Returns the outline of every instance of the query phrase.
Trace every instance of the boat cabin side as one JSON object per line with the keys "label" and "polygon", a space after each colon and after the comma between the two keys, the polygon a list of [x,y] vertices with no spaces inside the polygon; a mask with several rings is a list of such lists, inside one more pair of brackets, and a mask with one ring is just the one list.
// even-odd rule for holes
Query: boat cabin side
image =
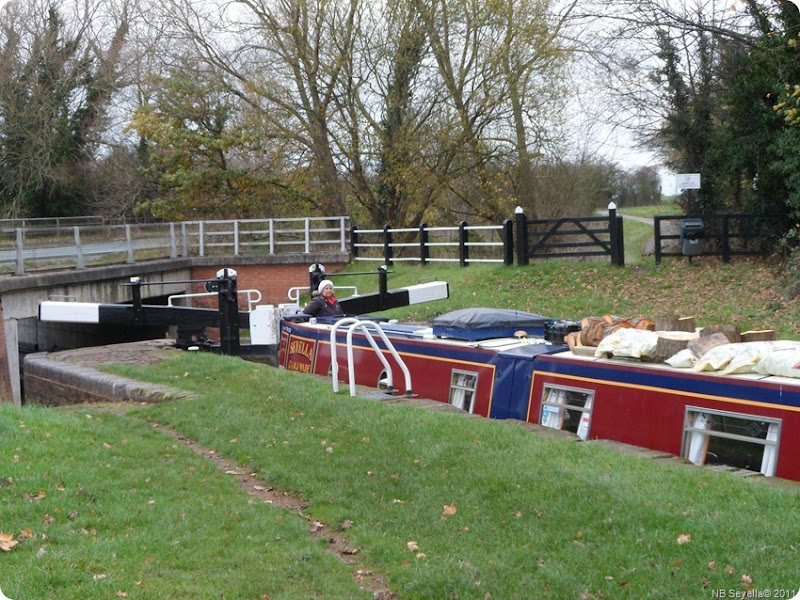
{"label": "boat cabin side", "polygon": [[800,481],[800,380],[754,374],[728,375],[695,372],[691,370],[621,359],[587,357],[564,352],[540,357],[535,362],[527,421],[545,426],[572,431],[583,439],[608,439],[682,456],[696,464],[727,465],[770,476]]}

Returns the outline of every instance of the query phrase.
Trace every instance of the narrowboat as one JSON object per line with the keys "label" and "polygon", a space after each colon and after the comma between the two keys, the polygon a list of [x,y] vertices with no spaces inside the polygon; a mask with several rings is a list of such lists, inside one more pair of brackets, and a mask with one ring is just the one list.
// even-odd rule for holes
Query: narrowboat
{"label": "narrowboat", "polygon": [[[576,322],[513,311],[470,309],[441,315],[428,324],[405,324],[365,317],[310,319],[300,313],[281,317],[278,365],[285,369],[330,377],[335,391],[345,381],[355,396],[357,385],[384,389],[387,394],[416,395],[453,405],[469,413],[495,419],[516,419],[552,428],[570,431],[582,440],[607,439],[681,456],[696,464],[720,465],[742,474],[800,480],[800,380],[775,371],[732,373],[701,371],[607,353],[588,354],[571,349],[564,343],[565,332],[575,331]],[[800,342],[772,343],[772,348],[800,361]],[[790,374],[800,375],[800,364]]]}
{"label": "narrowboat", "polygon": [[[437,316],[429,324],[404,324],[368,315],[392,308],[449,297],[447,282],[429,282],[394,290],[386,289],[386,268],[380,268],[378,292],[339,300],[344,311],[352,316],[316,319],[300,313],[297,300],[277,307],[262,306],[240,311],[235,270],[222,269],[213,280],[203,281],[208,294],[218,296],[218,309],[144,305],[141,300],[141,280],[131,278],[132,304],[119,305],[52,301],[40,302],[40,321],[158,326],[173,323],[177,328],[176,346],[213,350],[235,355],[269,352],[283,369],[330,377],[335,390],[346,381],[353,396],[358,385],[382,389],[381,393],[415,395],[450,404],[469,413],[493,419],[515,419],[570,432],[582,440],[607,439],[681,456],[694,463],[726,466],[742,473],[800,481],[800,342],[720,343],[692,361],[655,361],[632,342],[649,344],[664,333],[624,327],[603,338],[596,348],[569,343],[584,326],[578,322],[510,310],[467,309]],[[197,343],[207,327],[219,327],[221,344]],[[250,329],[250,345],[240,345],[239,329]]]}

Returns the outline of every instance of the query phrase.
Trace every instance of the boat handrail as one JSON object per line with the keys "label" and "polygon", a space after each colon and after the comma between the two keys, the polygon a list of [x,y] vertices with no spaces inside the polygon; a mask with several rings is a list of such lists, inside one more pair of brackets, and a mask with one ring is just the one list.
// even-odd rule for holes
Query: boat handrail
{"label": "boat handrail", "polygon": [[378,334],[404,374],[405,384],[405,396],[413,395],[410,371],[379,324],[373,321],[359,319],[351,317],[346,317],[336,322],[332,328],[330,336],[331,346],[331,367],[334,392],[338,392],[338,366],[336,334],[339,327],[349,325],[346,338],[350,395],[355,397],[355,379],[353,349],[352,337],[355,330],[360,329],[376,354],[381,361],[387,374],[386,381],[389,388],[393,390],[393,376],[391,366],[376,342],[368,327],[373,328]]}
{"label": "boat handrail", "polygon": [[[339,390],[339,382],[338,378],[339,368],[337,352],[337,348],[336,333],[341,326],[350,325],[359,321],[360,319],[353,317],[345,317],[335,322],[332,327],[330,333],[331,361],[332,387],[336,394]],[[391,386],[391,370],[389,370],[389,383]],[[379,357],[383,354],[378,352]],[[374,339],[370,341],[374,342]],[[372,337],[370,336],[368,340]]]}

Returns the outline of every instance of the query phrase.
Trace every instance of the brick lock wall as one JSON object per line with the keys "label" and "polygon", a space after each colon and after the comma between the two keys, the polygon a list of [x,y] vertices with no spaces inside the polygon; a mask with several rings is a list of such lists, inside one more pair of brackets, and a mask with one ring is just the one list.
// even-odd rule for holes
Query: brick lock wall
{"label": "brick lock wall", "polygon": [[[234,267],[237,273],[237,287],[240,292],[249,289],[256,289],[260,291],[262,296],[260,304],[271,304],[276,305],[288,302],[288,290],[292,287],[308,287],[309,283],[308,265],[304,264],[297,265],[285,264],[278,265],[242,265]],[[192,279],[214,279],[220,267],[192,267]],[[216,299],[212,297],[195,300],[193,304],[199,306],[216,307]],[[326,265],[327,273],[334,273],[341,269],[343,265],[334,264]],[[246,310],[246,296],[240,294],[240,310]],[[195,284],[194,292],[204,291],[201,284]]]}

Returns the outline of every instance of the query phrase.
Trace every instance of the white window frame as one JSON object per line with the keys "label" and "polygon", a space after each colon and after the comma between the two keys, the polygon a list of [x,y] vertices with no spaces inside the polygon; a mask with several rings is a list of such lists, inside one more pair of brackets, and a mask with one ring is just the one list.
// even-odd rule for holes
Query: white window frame
{"label": "white window frame", "polygon": [[[738,413],[693,406],[686,406],[685,413],[681,456],[698,465],[705,465],[710,438],[714,437],[723,438],[764,446],[760,473],[768,477],[774,476],[776,471],[782,420],[778,418],[774,418],[744,413]],[[748,421],[770,423],[765,439],[712,430],[712,415],[724,416]]]}
{"label": "white window frame", "polygon": [[475,407],[475,402],[479,376],[477,372],[454,369],[451,372],[451,379],[449,397],[449,403],[458,408],[473,415]]}
{"label": "white window frame", "polygon": [[[595,394],[594,390],[581,388],[549,384],[544,384],[540,412],[539,424],[543,426],[563,430],[565,410],[574,410],[583,413],[576,433],[581,440],[588,440]],[[572,404],[567,404],[567,396],[568,392],[582,394],[586,397],[584,407]]]}

